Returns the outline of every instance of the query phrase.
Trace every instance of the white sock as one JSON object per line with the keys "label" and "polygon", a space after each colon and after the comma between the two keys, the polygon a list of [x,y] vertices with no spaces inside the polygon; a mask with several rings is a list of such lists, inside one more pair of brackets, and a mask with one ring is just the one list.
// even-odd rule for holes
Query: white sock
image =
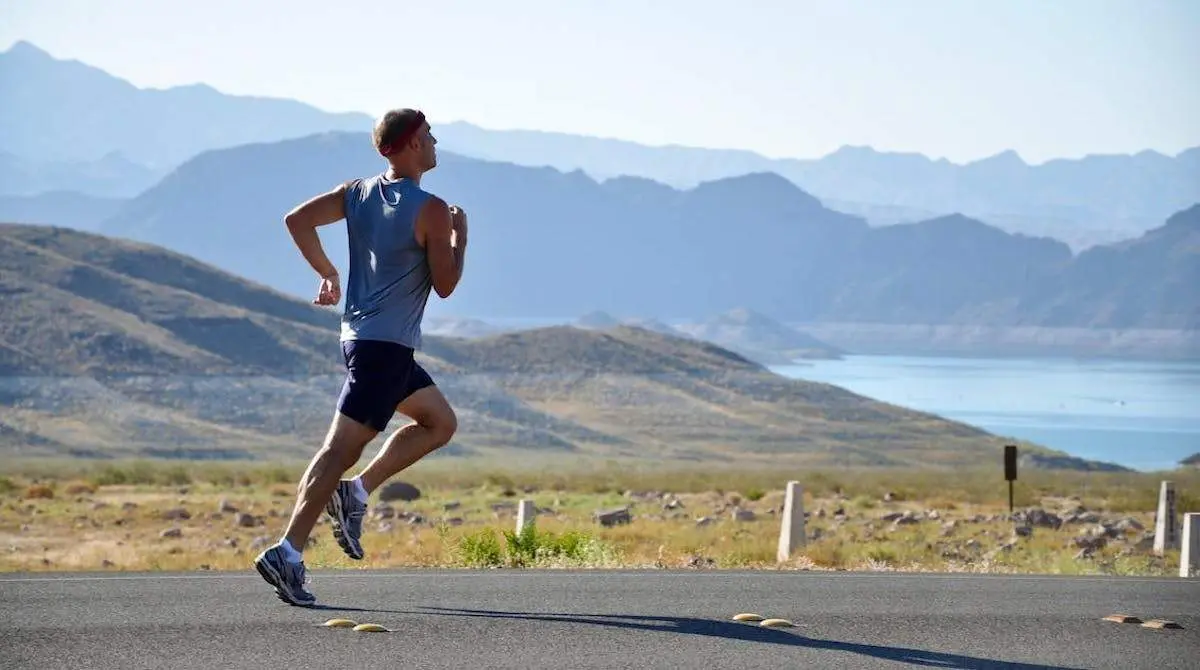
{"label": "white sock", "polygon": [[296,550],[287,538],[281,539],[280,546],[284,553],[286,560],[293,563],[298,563],[302,561],[302,552]]}
{"label": "white sock", "polygon": [[360,475],[351,480],[354,485],[354,493],[356,498],[359,502],[366,503],[369,497],[369,495],[362,483]]}

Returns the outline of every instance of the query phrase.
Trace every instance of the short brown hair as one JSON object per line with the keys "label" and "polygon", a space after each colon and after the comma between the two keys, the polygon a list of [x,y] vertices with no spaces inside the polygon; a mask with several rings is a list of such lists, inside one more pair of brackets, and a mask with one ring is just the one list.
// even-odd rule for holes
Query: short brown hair
{"label": "short brown hair", "polygon": [[425,116],[421,111],[409,108],[389,110],[376,122],[373,133],[373,139],[375,147],[382,155],[386,156],[399,150],[425,122]]}

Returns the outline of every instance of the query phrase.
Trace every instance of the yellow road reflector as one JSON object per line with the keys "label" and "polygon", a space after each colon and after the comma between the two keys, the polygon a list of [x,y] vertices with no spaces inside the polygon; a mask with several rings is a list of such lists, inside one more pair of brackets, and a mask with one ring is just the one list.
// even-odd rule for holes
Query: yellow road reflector
{"label": "yellow road reflector", "polygon": [[1142,623],[1141,619],[1135,616],[1120,614],[1114,614],[1104,617],[1104,620],[1120,623]]}
{"label": "yellow road reflector", "polygon": [[359,624],[353,627],[353,631],[366,632],[389,632],[388,629],[380,625],[371,623],[362,623],[364,624]]}
{"label": "yellow road reflector", "polygon": [[752,613],[739,613],[733,617],[733,620],[740,621],[746,621],[759,622],[765,619],[760,615]]}
{"label": "yellow road reflector", "polygon": [[760,622],[760,626],[767,627],[792,627],[796,625],[788,620],[780,618],[769,618]]}
{"label": "yellow road reflector", "polygon": [[1142,627],[1161,629],[1182,629],[1182,626],[1173,621],[1157,619],[1153,619],[1141,623]]}
{"label": "yellow road reflector", "polygon": [[340,627],[338,628],[352,627],[356,626],[357,622],[347,619],[336,618],[326,621],[323,625],[327,627]]}

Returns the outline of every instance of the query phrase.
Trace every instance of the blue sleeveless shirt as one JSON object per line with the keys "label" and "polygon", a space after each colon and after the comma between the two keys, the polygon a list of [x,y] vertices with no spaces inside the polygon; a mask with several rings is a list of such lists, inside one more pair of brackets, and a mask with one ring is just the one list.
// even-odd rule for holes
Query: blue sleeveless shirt
{"label": "blue sleeveless shirt", "polygon": [[350,182],[344,200],[349,250],[349,269],[344,288],[344,306],[340,340],[379,340],[397,343],[416,349],[421,346],[421,324],[432,283],[424,248],[417,243],[414,232],[418,214],[431,195],[409,179],[388,180],[381,175]]}

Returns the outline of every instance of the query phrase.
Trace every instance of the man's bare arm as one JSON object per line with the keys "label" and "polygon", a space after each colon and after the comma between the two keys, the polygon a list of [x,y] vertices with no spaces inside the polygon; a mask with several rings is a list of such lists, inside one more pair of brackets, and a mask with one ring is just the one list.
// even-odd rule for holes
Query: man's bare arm
{"label": "man's bare arm", "polygon": [[333,223],[345,217],[344,197],[349,183],[344,183],[333,189],[311,198],[292,209],[285,217],[285,223],[296,245],[310,265],[321,277],[326,278],[336,275],[338,271],[326,254],[315,228]]}
{"label": "man's bare arm", "polygon": [[420,232],[418,240],[425,248],[432,277],[433,290],[443,299],[449,297],[453,292],[462,276],[462,270],[465,257],[465,234],[455,241],[451,212],[447,204],[439,198],[434,197],[430,199],[422,209],[418,223]]}

